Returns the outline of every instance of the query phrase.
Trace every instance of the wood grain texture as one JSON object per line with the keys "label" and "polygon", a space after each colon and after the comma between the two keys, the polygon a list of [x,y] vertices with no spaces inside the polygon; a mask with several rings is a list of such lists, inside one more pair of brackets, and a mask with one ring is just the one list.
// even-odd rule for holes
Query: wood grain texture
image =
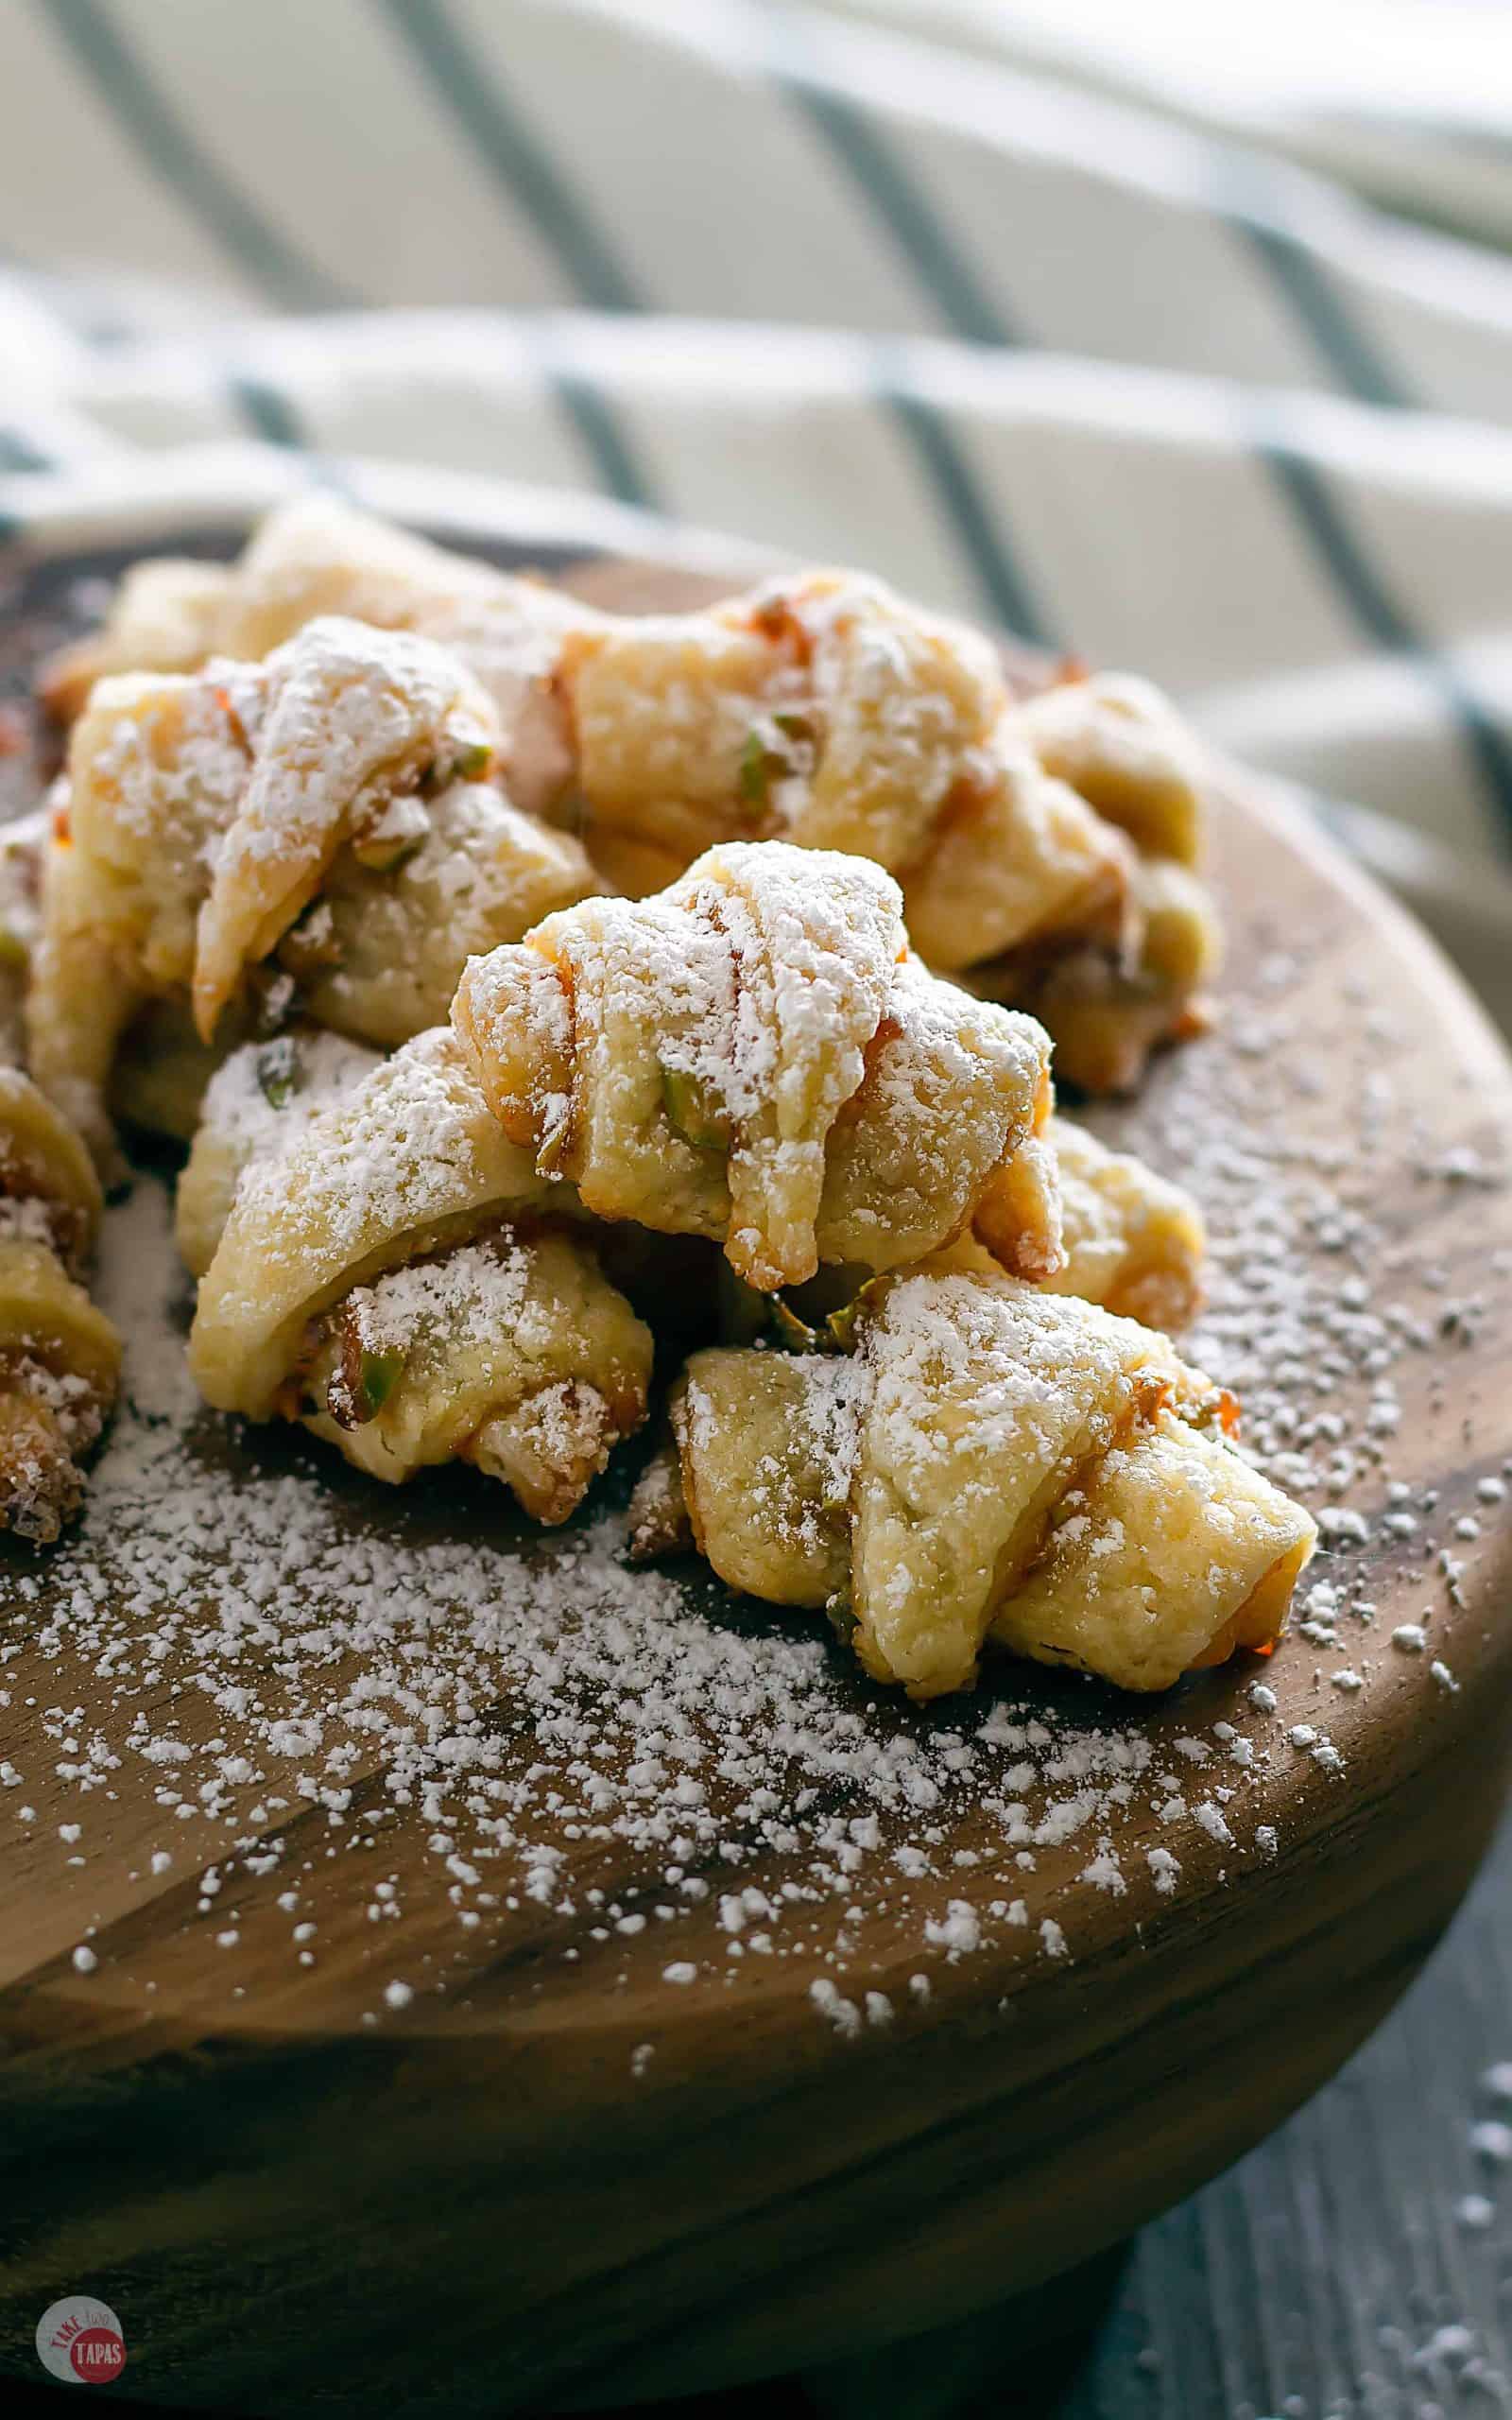
{"label": "wood grain texture", "polygon": [[[1494,1828],[1512,1750],[1511,1549],[1490,1515],[1434,1642],[1458,1686],[1436,1685],[1424,1657],[1385,1653],[1358,1697],[1329,1691],[1315,1652],[1294,1638],[1266,1668],[1282,1725],[1327,1723],[1345,1773],[1279,1756],[1254,1779],[1254,1813],[1280,1834],[1277,1858],[1243,1858],[1189,1826],[1176,1893],[1156,1892],[1137,1853],[1168,1836],[1138,1806],[1120,1840],[1139,1876],[1122,1897],[1076,1882],[1086,1842],[1048,1849],[1025,1876],[969,1805],[949,1813],[949,1846],[976,1858],[975,1881],[1075,1915],[1074,1958],[1041,1956],[1034,1925],[976,1959],[924,1952],[917,1912],[874,1873],[857,1877],[866,1950],[846,1988],[887,1993],[897,2021],[850,2041],[816,2020],[801,1956],[729,1968],[712,1901],[679,1924],[676,1955],[699,1966],[695,1986],[669,1993],[655,1928],[600,1954],[587,1915],[503,1910],[462,1952],[416,1816],[385,1831],[382,1868],[405,1873],[405,1971],[444,1970],[448,1988],[373,2026],[374,1930],[337,1859],[310,1885],[322,1955],[312,1975],[290,1967],[275,1876],[237,1879],[242,1997],[232,2002],[196,1910],[198,1871],[222,1836],[183,1824],[171,1876],[148,1872],[160,1819],[146,1780],[121,1775],[105,1845],[75,1871],[56,1837],[72,1799],[39,1795],[36,1831],[0,1862],[0,2368],[28,2375],[35,2317],[51,2298],[87,2284],[130,2319],[133,2392],[157,2403],[280,2415],[395,2410],[437,2416],[627,2400],[839,2360],[1026,2293],[1119,2239],[1238,2156],[1339,2066],[1409,1981],[1452,1912]],[[1354,1131],[1368,1002],[1389,1005],[1401,1154],[1370,1206],[1398,1267],[1434,1265],[1448,1303],[1482,1293],[1512,1222],[1499,1190],[1425,1182],[1420,1168],[1457,1149],[1497,1162],[1512,1130],[1512,1091],[1500,1046],[1419,934],[1319,840],[1242,785],[1223,821],[1220,873],[1234,926],[1233,1016],[1263,1003],[1278,950],[1295,951],[1278,1055],[1307,1053],[1310,1088],[1289,1095],[1297,1141],[1321,1149]],[[1505,1348],[1491,1318],[1446,1360],[1427,1352],[1395,1373],[1404,1420],[1393,1468],[1437,1493],[1444,1533],[1512,1450]],[[1248,1665],[1206,1677],[1139,1718],[1161,1753],[1219,1718],[1247,1723]],[[1421,1612],[1422,1540],[1375,1534],[1364,1549],[1380,1639]],[[614,600],[685,602],[690,583],[598,566],[588,579]],[[37,1769],[36,1711],[15,1686],[0,1715],[0,1756]],[[1174,1115],[1200,1079],[1203,1046],[1161,1063],[1155,1089]],[[1075,1685],[1046,1675],[1041,1700],[1069,1727],[1108,1715]],[[170,1659],[162,1690],[188,1731],[210,1719]],[[48,1703],[85,1703],[89,1677],[62,1660],[47,1672]],[[636,1884],[624,1853],[604,1852],[609,1893]],[[80,1976],[69,1957],[89,1924],[99,1965]],[[773,1856],[755,1877],[769,1891],[790,1877]],[[908,1978],[928,1963],[930,2000],[912,1999]]]}

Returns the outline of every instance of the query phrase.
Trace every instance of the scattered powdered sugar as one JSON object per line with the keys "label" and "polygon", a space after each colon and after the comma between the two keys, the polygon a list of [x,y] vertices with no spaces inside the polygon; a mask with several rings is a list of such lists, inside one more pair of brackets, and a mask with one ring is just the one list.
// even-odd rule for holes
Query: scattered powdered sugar
{"label": "scattered powdered sugar", "polygon": [[[380,1881],[356,1885],[387,1938],[409,1911],[388,1887],[398,1827],[418,1825],[458,1927],[551,1921],[573,1957],[632,1936],[636,1918],[666,1936],[665,1979],[686,1985],[707,1969],[676,1954],[679,1918],[717,1889],[739,1911],[722,1932],[730,1961],[796,1956],[864,1974],[868,1945],[855,1899],[864,1869],[893,1871],[888,1908],[914,1949],[962,1962],[1014,1939],[1052,1959],[1074,1954],[1068,1925],[1023,1905],[1022,1880],[1065,1853],[1064,1886],[1088,1869],[1110,1901],[1124,1888],[1116,1834],[1151,1787],[1180,1795],[1175,1767],[1141,1723],[1042,1703],[1033,1682],[930,1716],[869,1690],[812,1627],[707,1615],[680,1581],[626,1568],[619,1513],[608,1512],[535,1550],[474,1487],[464,1512],[438,1522],[420,1495],[385,1495],[372,1526],[353,1519],[338,1464],[295,1448],[230,1452],[223,1426],[197,1406],[170,1308],[182,1296],[163,1189],[145,1180],[110,1221],[102,1296],[127,1325],[130,1395],[96,1472],[82,1530],[49,1564],[16,1581],[0,1637],[4,1686],[38,1709],[7,1760],[7,1789],[81,1808],[86,1876],[97,1831],[87,1812],[141,1771],[162,1818],[139,1862],[158,1876],[202,1870],[200,1901],[228,1971],[259,1933],[248,1910],[256,1888],[277,1899],[290,1962],[318,1958],[305,1908],[311,1819],[344,1851],[381,1859]],[[954,1889],[954,1810],[970,1806],[986,1831],[987,1883],[1011,1872],[1018,1891]],[[421,1316],[437,1272],[422,1266],[382,1283]],[[479,1282],[509,1284],[508,1262],[485,1253]],[[830,2018],[845,2032],[857,1999],[838,1988]],[[405,1985],[418,1994],[438,1979],[412,1966]]]}
{"label": "scattered powdered sugar", "polygon": [[[737,1119],[775,1114],[779,1136],[823,1132],[861,1082],[864,1051],[886,1008],[902,942],[902,896],[889,875],[865,860],[776,843],[734,843],[710,850],[670,894],[725,936],[736,972],[733,1029],[726,1083],[729,1107]],[[779,1166],[802,1146],[783,1141],[777,1145]]]}
{"label": "scattered powdered sugar", "polygon": [[[115,834],[138,843],[144,866],[163,874],[164,834],[180,844],[177,870],[200,891],[208,885],[210,860],[244,790],[249,769],[249,738],[259,723],[264,677],[260,667],[222,666],[219,678],[189,682],[150,674],[123,676],[102,684],[90,702],[89,717],[102,728],[87,761],[99,779]],[[173,745],[165,748],[156,728],[161,715],[172,719]],[[90,800],[82,797],[75,803],[88,821]]]}
{"label": "scattered powdered sugar", "polygon": [[981,1946],[982,1929],[977,1913],[971,1903],[964,1900],[951,1900],[943,1922],[926,1921],[924,1937],[934,1945],[943,1947],[952,1959],[974,1952]]}
{"label": "scattered powdered sugar", "polygon": [[376,1063],[371,1048],[333,1032],[314,1028],[236,1049],[212,1078],[200,1110],[200,1124],[249,1160],[287,1148],[319,1115],[344,1096]]}
{"label": "scattered powdered sugar", "polygon": [[[1442,1557],[1438,1514],[1420,1489],[1400,1498],[1397,1385],[1403,1364],[1456,1367],[1477,1348],[1413,1236],[1400,1249],[1374,1212],[1384,1175],[1419,1148],[1363,1072],[1358,1130],[1312,1138],[1287,1067],[1220,1041],[1191,1052],[1112,1132],[1199,1193],[1212,1236],[1210,1305],[1181,1351],[1244,1397],[1245,1448],[1272,1478],[1337,1517],[1283,1663],[1317,1675],[1306,1707],[1241,1668],[1149,1705],[998,1663],[980,1695],[919,1711],[865,1681],[815,1617],[734,1605],[702,1582],[627,1567],[618,1510],[600,1510],[546,1541],[523,1534],[499,1489],[469,1473],[381,1495],[298,1440],[234,1433],[200,1407],[182,1362],[182,1292],[162,1189],[146,1180],[108,1220],[103,1299],[128,1331],[128,1401],[94,1478],[81,1531],[33,1571],[9,1565],[0,1628],[0,1689],[9,1695],[0,1831],[59,1863],[60,1941],[83,1977],[112,1959],[110,1839],[127,1798],[146,1809],[135,1867],[193,1902],[230,1990],[247,1956],[318,1969],[346,1901],[371,1952],[363,2013],[382,2015],[468,1980],[516,1941],[530,1945],[530,1991],[590,1967],[611,1990],[643,1933],[668,2001],[795,1960],[817,2018],[848,2042],[968,1981],[975,1965],[1074,1960],[1088,1927],[1112,1927],[1136,1879],[1174,1899],[1186,1874],[1228,1876],[1284,1852],[1287,1795],[1334,1787],[1344,1740],[1385,1676],[1449,1718],[1448,1688],[1396,1654],[1360,1573],[1382,1580],[1381,1551],[1416,1573],[1435,1646],[1475,1575]],[[452,1155],[470,1177],[477,1140],[451,1044],[405,1078],[406,1161]],[[405,1225],[424,1214],[395,1165],[390,1119],[358,1109],[347,1173],[367,1199],[332,1216]],[[848,1474],[867,1373],[837,1359],[815,1455]],[[437,1271],[421,1265],[377,1287],[385,1319],[421,1316]],[[689,1956],[682,1927],[700,1909],[719,1916]],[[1011,1411],[1032,1420],[1042,1369]],[[474,1275],[509,1288],[507,1258]]]}
{"label": "scattered powdered sugar", "polygon": [[52,1205],[35,1195],[17,1196],[0,1194],[0,1238],[52,1247],[55,1239],[54,1226],[55,1213]]}
{"label": "scattered powdered sugar", "polygon": [[[521,1333],[534,1262],[530,1249],[502,1234],[497,1239],[452,1247],[443,1256],[403,1265],[351,1291],[344,1305],[365,1348],[407,1351],[430,1330],[465,1326],[470,1334]],[[541,1328],[554,1307],[549,1300],[536,1309],[535,1325]],[[521,1337],[524,1349],[548,1343],[548,1335]]]}
{"label": "scattered powdered sugar", "polygon": [[266,1228],[260,1259],[265,1269],[283,1260],[278,1242],[280,1210],[291,1194],[289,1162],[292,1158],[305,1217],[319,1219],[334,1250],[360,1259],[377,1240],[455,1214],[462,1203],[526,1198],[533,1187],[528,1160],[505,1144],[451,1030],[440,1028],[417,1038],[377,1067],[334,1109],[319,1156],[300,1150],[255,1160],[243,1171],[237,1205],[247,1222],[257,1220]]}
{"label": "scattered powdered sugar", "polygon": [[1497,2167],[1512,2164],[1512,2127],[1499,2120],[1484,2120],[1472,2126],[1469,2136],[1470,2148],[1480,2158]]}

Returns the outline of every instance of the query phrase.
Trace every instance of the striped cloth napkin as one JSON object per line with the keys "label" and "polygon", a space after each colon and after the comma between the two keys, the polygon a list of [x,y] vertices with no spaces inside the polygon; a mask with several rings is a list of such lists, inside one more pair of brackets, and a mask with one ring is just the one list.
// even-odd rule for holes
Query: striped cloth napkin
{"label": "striped cloth napkin", "polygon": [[1161,680],[1221,741],[1318,795],[1339,831],[1416,903],[1512,1024],[1512,49],[1499,0],[1269,0],[1251,19],[1164,0],[15,0],[0,15],[0,516],[22,525],[67,493],[163,480],[232,444],[315,461],[417,463],[589,493],[807,555],[863,561],[929,600]]}

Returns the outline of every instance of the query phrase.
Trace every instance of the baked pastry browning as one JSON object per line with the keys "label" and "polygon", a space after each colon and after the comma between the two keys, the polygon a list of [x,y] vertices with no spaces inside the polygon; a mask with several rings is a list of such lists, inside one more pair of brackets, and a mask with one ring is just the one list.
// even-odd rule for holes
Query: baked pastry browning
{"label": "baked pastry browning", "polygon": [[927,974],[908,954],[897,884],[866,858],[738,842],[711,850],[662,895],[640,902],[595,898],[546,920],[524,943],[469,963],[453,1007],[454,1026],[504,1131],[545,1178],[568,1178],[596,1217],[720,1240],[736,1273],[763,1290],[803,1282],[824,1261],[880,1270],[918,1257],[972,1224],[999,1256],[1036,1275],[1058,1265],[1058,1214],[1051,1162],[1039,1139],[1051,1105],[1048,1038],[1030,1018],[980,1003]]}
{"label": "baked pastry browning", "polygon": [[100,683],[72,734],[66,791],[57,807],[43,870],[42,931],[33,967],[28,1013],[35,1075],[99,1149],[109,1146],[106,1102],[116,1051],[132,1018],[151,1001],[191,1005],[202,1039],[225,1030],[224,1012],[263,961],[297,979],[307,1013],[362,1038],[391,1045],[442,1017],[468,951],[517,936],[550,908],[580,896],[593,880],[577,843],[520,813],[491,782],[496,716],[464,667],[432,641],[329,618],[314,622],[262,664],[218,662],[199,676],[128,676]]}
{"label": "baked pastry browning", "polygon": [[207,1040],[248,967],[268,954],[314,897],[340,848],[349,841],[370,861],[397,863],[426,829],[416,790],[486,773],[494,758],[495,723],[489,702],[457,661],[434,644],[407,633],[377,635],[361,624],[331,617],[318,620],[267,661],[254,687],[233,700],[232,712],[250,747],[249,765],[232,820],[215,854],[210,890],[198,918],[193,998],[197,1027]]}
{"label": "baked pastry browning", "polygon": [[[332,1103],[305,1120],[287,1149],[257,1150],[232,1181],[235,1195],[202,1284],[189,1349],[192,1373],[213,1405],[257,1419],[296,1418],[371,1476],[401,1482],[426,1466],[458,1458],[505,1481],[533,1517],[553,1524],[569,1516],[615,1443],[644,1420],[652,1353],[650,1334],[602,1273],[585,1229],[564,1223],[575,1207],[502,1132],[449,1029],[420,1036],[348,1089],[335,1078]],[[203,1185],[189,1249],[201,1246],[215,1217],[214,1172],[201,1163]]]}
{"label": "baked pastry browning", "polygon": [[101,628],[54,653],[43,666],[37,685],[43,703],[57,719],[70,722],[84,709],[96,680],[126,673],[186,674],[198,669],[212,655],[221,651],[220,616],[235,576],[225,565],[190,559],[145,559],[125,571]]}
{"label": "baked pastry browning", "polygon": [[114,1403],[119,1380],[120,1346],[114,1328],[90,1299],[78,1277],[88,1263],[102,1211],[99,1188],[90,1158],[79,1139],[28,1078],[14,1068],[0,1066],[0,1527],[33,1544],[51,1544],[80,1508],[83,1491],[82,1462],[96,1442]]}
{"label": "baked pastry browning", "polygon": [[[1125,879],[1119,922],[1076,933],[1063,919],[1016,938],[960,970],[974,989],[1033,1009],[1054,1031],[1058,1073],[1089,1093],[1126,1092],[1138,1082],[1152,1048],[1199,1030],[1208,1019],[1203,994],[1217,973],[1223,943],[1215,904],[1202,876],[1209,774],[1197,738],[1153,684],[1120,675],[1065,681],[1012,707],[1000,727],[999,746],[1026,752],[1042,781],[1075,797],[1105,832],[1125,839]],[[929,926],[915,905],[916,935],[927,956]]]}
{"label": "baked pastry browning", "polygon": [[258,662],[318,618],[336,614],[380,630],[415,631],[455,648],[490,697],[504,738],[503,764],[513,798],[532,812],[569,779],[559,706],[550,687],[564,631],[597,618],[562,592],[449,551],[326,495],[311,495],[274,510],[232,566],[172,560],[143,562],[125,575],[103,629],[53,657],[39,682],[43,701],[60,719],[70,720],[84,707],[95,680],[122,672],[191,673],[215,657]]}
{"label": "baked pastry browning", "polygon": [[25,1041],[25,1006],[31,961],[40,928],[42,871],[46,845],[48,821],[46,807],[39,807],[0,826],[0,1066],[22,1063]]}
{"label": "baked pastry browning", "polygon": [[1116,679],[1067,680],[1036,699],[1010,702],[995,651],[975,634],[904,603],[881,583],[849,573],[810,570],[699,614],[590,622],[565,635],[558,678],[576,784],[571,805],[593,863],[612,886],[640,893],[670,880],[695,851],[735,835],[864,854],[896,874],[914,942],[927,962],[990,996],[1033,1009],[1054,1034],[1061,1072],[1089,1090],[1128,1089],[1157,1043],[1194,1028],[1220,950],[1215,912],[1199,876],[1208,771],[1196,739],[1149,683]]}
{"label": "baked pastry browning", "polygon": [[1111,1150],[1082,1126],[1057,1115],[1048,1130],[1063,1202],[1065,1263],[1044,1281],[1052,1290],[1097,1303],[1115,1314],[1164,1331],[1181,1327],[1195,1314],[1202,1298],[1201,1272],[1207,1239],[1201,1213],[1193,1198],[1134,1155]]}
{"label": "baked pastry browning", "polygon": [[[1051,1291],[1076,1296],[1151,1327],[1169,1331],[1184,1325],[1200,1306],[1206,1236],[1200,1209],[1191,1196],[1133,1155],[1111,1150],[1085,1128],[1057,1114],[1051,1117],[1043,1139],[1053,1158],[1061,1209],[1062,1259],[1059,1267],[1039,1280]],[[1015,1215],[1014,1193],[1023,1177],[1012,1167],[999,1179],[1010,1219]],[[953,1266],[983,1268],[985,1256],[953,1247]]]}
{"label": "baked pastry browning", "polygon": [[328,499],[308,499],[275,512],[230,571],[190,564],[143,565],[125,586],[106,630],[54,668],[44,692],[62,712],[78,706],[90,673],[134,664],[180,669],[212,652],[259,659],[318,616],[337,614],[442,641],[486,691],[496,716],[499,762],[514,800],[580,836],[603,886],[639,897],[667,886],[703,850],[727,838],[772,838],[871,856],[902,883],[914,942],[927,961],[989,995],[1034,1011],[1055,1034],[1062,1074],[1089,1090],[1126,1090],[1158,1043],[1196,1028],[1220,949],[1217,915],[1199,874],[1211,774],[1199,743],[1150,684],[1122,677],[1066,678],[1033,699],[1011,699],[995,651],[985,639],[856,573],[818,569],[785,575],[718,605],[679,614],[605,614],[551,588],[441,549]]}
{"label": "baked pastry browning", "polygon": [[1129,1689],[1155,1690],[1240,1647],[1267,1648],[1279,1634],[1315,1532],[1312,1520],[1242,1460],[1225,1435],[1232,1402],[1179,1359],[1166,1339],[1092,1305],[1010,1279],[927,1268],[877,1282],[855,1305],[848,1352],[833,1355],[720,1348],[693,1356],[672,1399],[673,1451],[653,1464],[633,1512],[639,1551],[655,1552],[690,1538],[730,1586],[782,1602],[827,1610],[871,1674],[923,1699],[970,1685],[988,1639],[1022,1656],[1090,1671]]}

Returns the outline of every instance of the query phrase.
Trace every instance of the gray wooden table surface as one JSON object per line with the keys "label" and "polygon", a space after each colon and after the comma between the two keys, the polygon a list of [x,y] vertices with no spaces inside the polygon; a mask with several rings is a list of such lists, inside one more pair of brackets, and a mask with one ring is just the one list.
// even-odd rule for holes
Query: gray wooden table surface
{"label": "gray wooden table surface", "polygon": [[1500,2065],[1512,2084],[1512,1822],[1439,1952],[1398,2010],[1335,2081],[1246,2160],[1138,2238],[1078,2340],[1026,2360],[989,2318],[964,2332],[890,2354],[870,2372],[809,2384],[808,2404],[827,2420],[971,2420],[1005,2411],[1052,2420],[1496,2420],[1512,2410],[1512,2134],[1472,2141],[1472,2129],[1512,2122],[1512,2107],[1485,2080]]}

